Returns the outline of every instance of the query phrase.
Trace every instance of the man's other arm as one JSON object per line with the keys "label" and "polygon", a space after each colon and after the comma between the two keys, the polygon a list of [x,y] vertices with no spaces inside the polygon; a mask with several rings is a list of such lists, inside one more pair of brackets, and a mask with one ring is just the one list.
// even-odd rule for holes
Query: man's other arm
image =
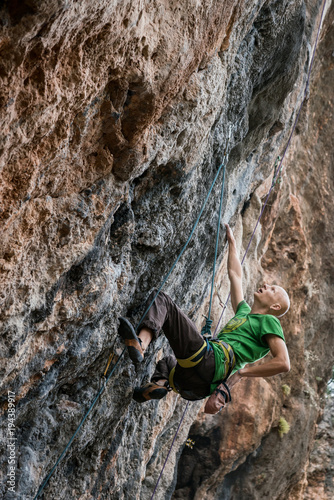
{"label": "man's other arm", "polygon": [[270,349],[273,358],[264,363],[259,365],[258,364],[247,366],[239,370],[228,379],[228,384],[230,388],[245,377],[268,377],[276,375],[280,373],[287,372],[290,370],[290,363],[288,351],[285,343],[279,336],[272,334],[266,334],[264,337]]}
{"label": "man's other arm", "polygon": [[242,287],[242,269],[240,261],[238,256],[235,239],[231,230],[228,224],[225,224],[226,228],[226,234],[228,242],[228,265],[227,263],[228,270],[228,274],[230,282],[231,294],[231,302],[235,314],[237,309],[238,304],[244,299]]}

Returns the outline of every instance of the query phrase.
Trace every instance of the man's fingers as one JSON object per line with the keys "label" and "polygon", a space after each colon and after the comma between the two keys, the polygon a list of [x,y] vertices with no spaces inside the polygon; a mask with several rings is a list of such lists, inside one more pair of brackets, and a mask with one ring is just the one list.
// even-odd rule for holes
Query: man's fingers
{"label": "man's fingers", "polygon": [[226,222],[225,225],[226,229],[226,233],[227,239],[229,239],[234,240],[234,236],[230,227]]}

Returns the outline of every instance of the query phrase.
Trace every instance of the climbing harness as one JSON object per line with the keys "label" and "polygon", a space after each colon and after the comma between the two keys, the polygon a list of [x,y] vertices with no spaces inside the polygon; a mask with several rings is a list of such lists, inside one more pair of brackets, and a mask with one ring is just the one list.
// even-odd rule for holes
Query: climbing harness
{"label": "climbing harness", "polygon": [[[200,349],[188,358],[185,359],[177,358],[177,363],[183,368],[192,368],[199,364],[202,360],[205,354],[208,349],[208,343],[205,339]],[[179,394],[180,393],[174,383],[175,368],[174,366],[169,374],[169,385],[173,391]]]}
{"label": "climbing harness", "polygon": [[199,350],[191,356],[185,359],[183,359],[177,358],[177,363],[183,368],[192,368],[194,367],[201,362],[203,358],[205,353],[208,349],[208,346],[207,341],[204,340],[203,344]]}
{"label": "climbing harness", "polygon": [[[225,375],[223,380],[212,382],[218,384],[224,381],[228,378],[232,371],[234,367],[236,362],[235,357],[233,350],[230,345],[221,340],[216,339],[212,339],[209,341],[217,343],[224,353],[225,359]],[[181,359],[177,358],[177,364],[184,368],[192,368],[201,362],[206,352],[210,348],[207,338],[203,344],[201,348],[193,355],[186,359]],[[173,367],[169,374],[169,385],[175,393],[181,394],[180,393],[174,382],[174,378],[175,372],[176,367]],[[197,399],[204,399],[203,397]]]}
{"label": "climbing harness", "polygon": [[[203,359],[205,354],[210,348],[207,340],[204,340],[202,345],[200,349],[192,355],[185,359],[177,358],[177,364],[183,368],[192,368],[199,364]],[[173,391],[179,394],[179,391],[175,385],[174,380],[174,376],[176,367],[173,367],[169,375],[169,385]]]}

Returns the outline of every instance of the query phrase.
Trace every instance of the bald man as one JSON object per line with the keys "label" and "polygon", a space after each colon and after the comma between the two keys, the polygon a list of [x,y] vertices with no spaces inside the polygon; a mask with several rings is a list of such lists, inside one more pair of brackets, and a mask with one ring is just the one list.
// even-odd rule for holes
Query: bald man
{"label": "bald man", "polygon": [[[244,300],[242,285],[242,268],[237,252],[235,239],[229,225],[225,224],[229,247],[228,260],[228,274],[230,282],[232,305],[235,315],[219,333],[217,339],[204,340],[194,324],[178,307],[167,294],[160,292],[141,324],[138,336],[128,319],[120,318],[119,332],[128,347],[130,357],[136,364],[144,360],[144,352],[152,340],[157,337],[162,328],[176,356],[168,356],[159,361],[150,383],[135,389],[133,398],[140,403],[153,399],[162,399],[171,388],[185,399],[198,400],[217,393],[217,388],[223,389],[225,401],[230,399],[229,390],[244,377],[268,377],[290,370],[290,364],[284,336],[279,319],[289,310],[290,304],[288,294],[281,286],[265,284],[254,293],[254,300],[252,308]],[[273,357],[260,365],[248,365],[266,356],[270,351]],[[155,293],[153,292],[147,303],[152,301]]]}
{"label": "bald man", "polygon": [[[228,381],[228,386],[232,387],[244,377],[269,377],[290,370],[290,362],[283,332],[278,318],[287,313],[290,307],[290,301],[287,293],[281,286],[265,284],[254,293],[254,300],[252,308],[244,301],[242,285],[242,268],[238,257],[235,240],[230,228],[226,223],[227,239],[229,244],[228,265],[228,272],[231,288],[231,300],[233,309],[236,315],[223,329],[218,336],[228,342],[237,353],[237,362],[233,374]],[[248,363],[252,363],[265,356],[270,351],[273,358],[260,365],[244,366]],[[249,338],[244,330],[248,328],[251,334]],[[234,328],[236,318],[238,326]]]}

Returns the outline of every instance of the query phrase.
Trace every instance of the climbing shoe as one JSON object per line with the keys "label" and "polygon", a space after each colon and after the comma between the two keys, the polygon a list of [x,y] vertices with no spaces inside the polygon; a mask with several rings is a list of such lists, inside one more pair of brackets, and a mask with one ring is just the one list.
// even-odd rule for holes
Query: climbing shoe
{"label": "climbing shoe", "polygon": [[167,387],[163,386],[151,382],[141,387],[136,387],[134,391],[133,398],[136,402],[141,403],[151,400],[155,399],[156,400],[161,399],[166,396],[168,391]]}
{"label": "climbing shoe", "polygon": [[140,363],[144,360],[144,352],[141,345],[141,341],[136,334],[134,327],[131,324],[126,318],[121,317],[119,318],[120,324],[118,330],[119,334],[123,339],[127,347],[129,355],[131,359],[135,364]]}

